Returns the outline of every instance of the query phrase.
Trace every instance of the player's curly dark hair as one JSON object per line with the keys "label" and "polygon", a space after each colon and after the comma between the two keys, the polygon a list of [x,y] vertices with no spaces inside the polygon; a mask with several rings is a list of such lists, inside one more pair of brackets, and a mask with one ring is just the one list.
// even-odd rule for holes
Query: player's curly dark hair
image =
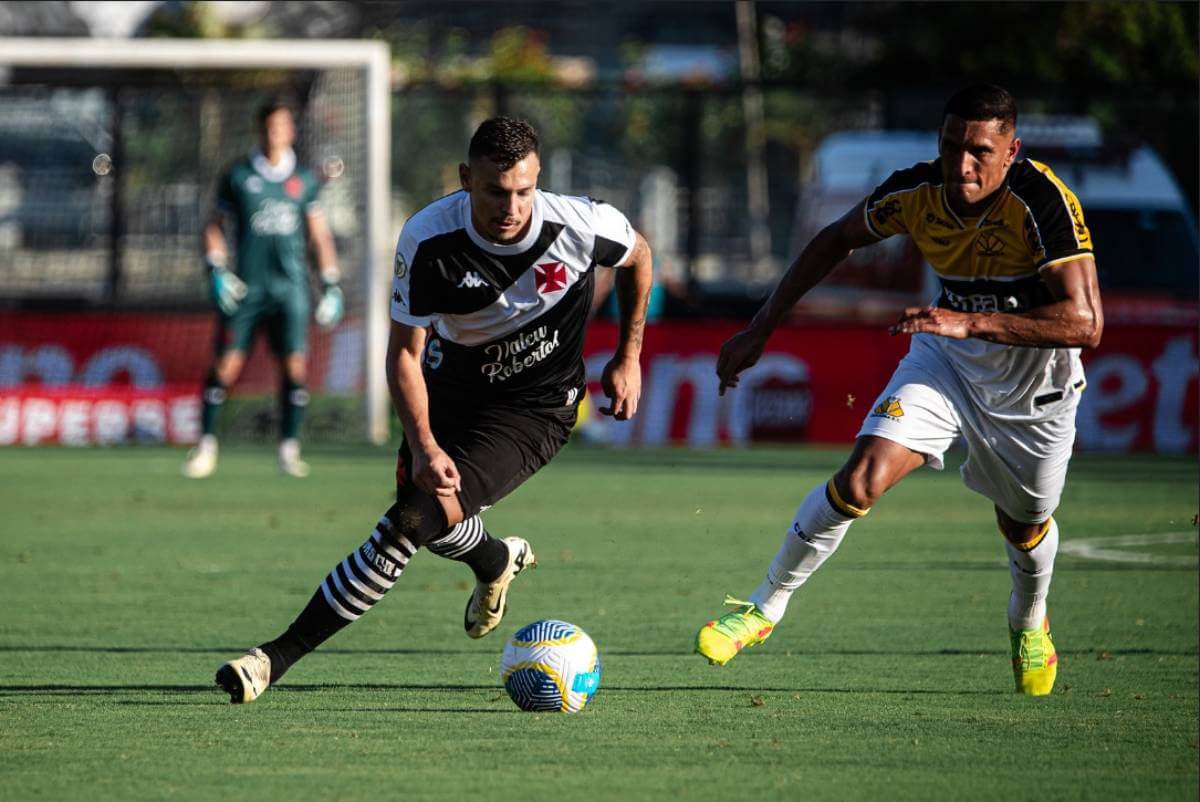
{"label": "player's curly dark hair", "polygon": [[983,121],[996,120],[1000,122],[1000,133],[1007,133],[1015,129],[1017,121],[1017,108],[1015,98],[1006,90],[993,84],[976,84],[960,90],[951,97],[946,104],[943,116],[952,115],[966,121]]}
{"label": "player's curly dark hair", "polygon": [[532,153],[537,154],[539,150],[539,142],[536,130],[527,121],[501,116],[485,120],[478,128],[471,139],[468,150],[468,160],[473,161],[479,158],[489,158],[502,172],[510,169],[514,164]]}

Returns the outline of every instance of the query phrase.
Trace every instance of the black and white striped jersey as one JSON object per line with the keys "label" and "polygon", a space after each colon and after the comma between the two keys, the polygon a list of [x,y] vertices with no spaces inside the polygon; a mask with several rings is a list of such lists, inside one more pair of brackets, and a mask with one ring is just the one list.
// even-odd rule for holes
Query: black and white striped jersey
{"label": "black and white striped jersey", "polygon": [[541,406],[564,406],[581,396],[585,378],[582,351],[594,280],[593,266],[618,266],[628,258],[637,236],[624,215],[612,206],[587,198],[567,196],[536,190],[529,233],[519,242],[503,245],[487,241],[472,226],[468,194],[459,191],[434,202],[411,217],[402,229],[395,255],[391,317],[400,324],[431,329],[424,359],[424,374],[430,394],[457,400],[499,401]]}

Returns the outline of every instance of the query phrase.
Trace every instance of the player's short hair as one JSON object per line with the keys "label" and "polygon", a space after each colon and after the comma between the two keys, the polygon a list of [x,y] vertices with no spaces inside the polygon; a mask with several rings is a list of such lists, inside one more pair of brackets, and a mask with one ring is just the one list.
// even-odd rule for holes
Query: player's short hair
{"label": "player's short hair", "polygon": [[259,131],[263,129],[268,118],[277,111],[284,110],[288,111],[295,120],[296,112],[294,103],[287,96],[271,96],[259,105],[256,114],[256,120]]}
{"label": "player's short hair", "polygon": [[1008,133],[1016,128],[1017,120],[1017,108],[1015,99],[1007,90],[992,84],[976,84],[957,91],[947,102],[943,115],[943,121],[949,114],[966,121],[999,121],[1000,133]]}
{"label": "player's short hair", "polygon": [[532,153],[536,155],[539,151],[539,140],[536,130],[527,121],[500,116],[483,121],[470,140],[468,151],[468,160],[473,161],[479,158],[486,158],[493,162],[502,172],[510,169],[514,164]]}

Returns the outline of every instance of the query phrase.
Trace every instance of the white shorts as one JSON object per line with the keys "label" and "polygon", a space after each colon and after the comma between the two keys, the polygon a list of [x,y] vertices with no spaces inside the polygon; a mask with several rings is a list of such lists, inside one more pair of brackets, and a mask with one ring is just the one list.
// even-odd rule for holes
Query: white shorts
{"label": "white shorts", "polygon": [[1079,397],[1077,393],[1055,403],[1043,418],[1024,420],[999,419],[992,416],[967,394],[956,372],[939,353],[930,349],[913,349],[899,364],[890,381],[869,412],[858,435],[886,438],[925,456],[928,466],[942,470],[944,453],[961,434],[968,448],[968,458],[960,470],[967,487],[985,496],[1011,518],[1024,524],[1045,522],[1059,504],[1075,437],[1075,413]]}

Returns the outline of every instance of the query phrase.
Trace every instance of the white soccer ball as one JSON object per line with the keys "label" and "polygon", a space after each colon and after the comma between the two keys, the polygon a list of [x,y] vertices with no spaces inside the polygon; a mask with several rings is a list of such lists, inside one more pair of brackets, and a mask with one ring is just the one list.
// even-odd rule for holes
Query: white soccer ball
{"label": "white soccer ball", "polygon": [[582,710],[598,689],[601,676],[601,663],[595,644],[587,634],[573,624],[558,620],[540,620],[525,626],[515,633],[505,646],[500,665],[501,675],[508,695],[521,710],[572,713]]}

